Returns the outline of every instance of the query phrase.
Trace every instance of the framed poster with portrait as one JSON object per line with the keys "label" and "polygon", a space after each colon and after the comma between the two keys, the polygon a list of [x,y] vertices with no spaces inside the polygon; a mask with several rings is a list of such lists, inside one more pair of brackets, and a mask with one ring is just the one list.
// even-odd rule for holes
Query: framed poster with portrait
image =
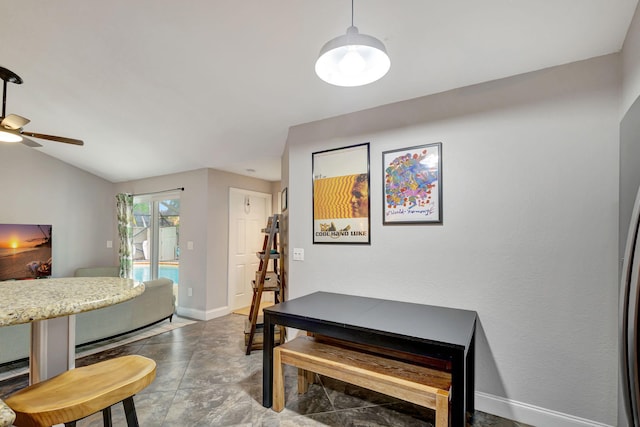
{"label": "framed poster with portrait", "polygon": [[370,208],[369,191],[369,143],[365,143],[347,147],[312,153],[313,193],[313,244],[370,244],[370,219],[369,212]]}
{"label": "framed poster with portrait", "polygon": [[442,143],[436,143],[424,145],[383,152],[382,156],[383,164],[383,224],[442,224]]}

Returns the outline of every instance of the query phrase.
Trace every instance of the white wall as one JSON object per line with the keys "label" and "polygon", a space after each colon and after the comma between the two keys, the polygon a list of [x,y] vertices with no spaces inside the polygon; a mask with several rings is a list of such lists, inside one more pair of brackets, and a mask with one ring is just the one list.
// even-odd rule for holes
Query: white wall
{"label": "white wall", "polygon": [[[52,224],[53,277],[73,276],[74,270],[79,267],[112,265],[117,256],[117,245],[114,241],[114,248],[109,249],[106,244],[107,240],[114,240],[115,230],[113,219],[115,215],[115,201],[112,183],[76,168],[21,144],[0,143],[0,182],[2,182],[2,201],[0,205],[0,223]],[[81,150],[81,146],[68,148]]]}
{"label": "white wall", "polygon": [[[284,170],[289,190],[289,246],[305,248],[305,262],[289,262],[289,290],[292,297],[322,290],[477,310],[479,315],[476,408],[537,425],[569,425],[580,418],[615,426],[617,413],[617,308],[618,142],[620,65],[616,54],[298,126],[290,128]],[[369,141],[371,145],[371,246],[312,245],[311,152]],[[443,226],[382,226],[382,190],[381,151],[435,142],[443,142]]]}

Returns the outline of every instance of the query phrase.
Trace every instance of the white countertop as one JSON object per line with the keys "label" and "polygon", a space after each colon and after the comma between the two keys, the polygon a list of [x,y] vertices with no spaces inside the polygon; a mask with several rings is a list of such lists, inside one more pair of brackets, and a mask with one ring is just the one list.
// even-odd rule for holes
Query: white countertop
{"label": "white countertop", "polygon": [[[144,284],[130,279],[126,279],[110,277],[75,277],[32,280],[8,281],[0,282],[0,327],[65,316],[110,306],[134,298],[144,292]],[[11,426],[15,418],[15,414],[5,403],[0,400],[0,427]]]}
{"label": "white countertop", "polygon": [[7,427],[12,426],[13,422],[15,419],[15,414],[5,403],[0,400],[0,427]]}
{"label": "white countertop", "polygon": [[59,278],[0,282],[0,327],[70,315],[105,307],[129,300],[144,292],[144,284],[130,279],[110,277],[73,277],[71,278]]}

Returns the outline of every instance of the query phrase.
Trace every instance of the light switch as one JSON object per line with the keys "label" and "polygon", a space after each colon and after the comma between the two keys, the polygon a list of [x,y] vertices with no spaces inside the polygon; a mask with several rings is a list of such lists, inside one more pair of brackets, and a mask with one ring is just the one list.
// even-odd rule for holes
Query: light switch
{"label": "light switch", "polygon": [[304,249],[302,248],[293,248],[293,260],[296,261],[304,261]]}
{"label": "light switch", "polygon": [[187,244],[187,249],[189,250],[193,250],[194,248],[194,242],[192,241],[188,241]]}
{"label": "light switch", "polygon": [[113,246],[113,242],[111,240],[107,240],[106,243],[106,247],[108,248],[112,248]]}

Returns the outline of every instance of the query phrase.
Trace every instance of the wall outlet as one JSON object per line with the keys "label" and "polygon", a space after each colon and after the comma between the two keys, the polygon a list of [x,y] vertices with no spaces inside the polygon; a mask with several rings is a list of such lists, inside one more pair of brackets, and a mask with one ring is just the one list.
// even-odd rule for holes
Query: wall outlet
{"label": "wall outlet", "polygon": [[111,240],[107,240],[106,243],[106,247],[108,248],[112,248],[113,246],[113,242]]}
{"label": "wall outlet", "polygon": [[304,249],[302,248],[293,248],[293,260],[296,261],[304,261]]}
{"label": "wall outlet", "polygon": [[193,250],[194,248],[194,242],[192,241],[188,241],[187,244],[187,249],[189,250]]}
{"label": "wall outlet", "polygon": [[191,297],[193,296],[193,291],[191,287],[189,287],[188,290],[188,296]]}

